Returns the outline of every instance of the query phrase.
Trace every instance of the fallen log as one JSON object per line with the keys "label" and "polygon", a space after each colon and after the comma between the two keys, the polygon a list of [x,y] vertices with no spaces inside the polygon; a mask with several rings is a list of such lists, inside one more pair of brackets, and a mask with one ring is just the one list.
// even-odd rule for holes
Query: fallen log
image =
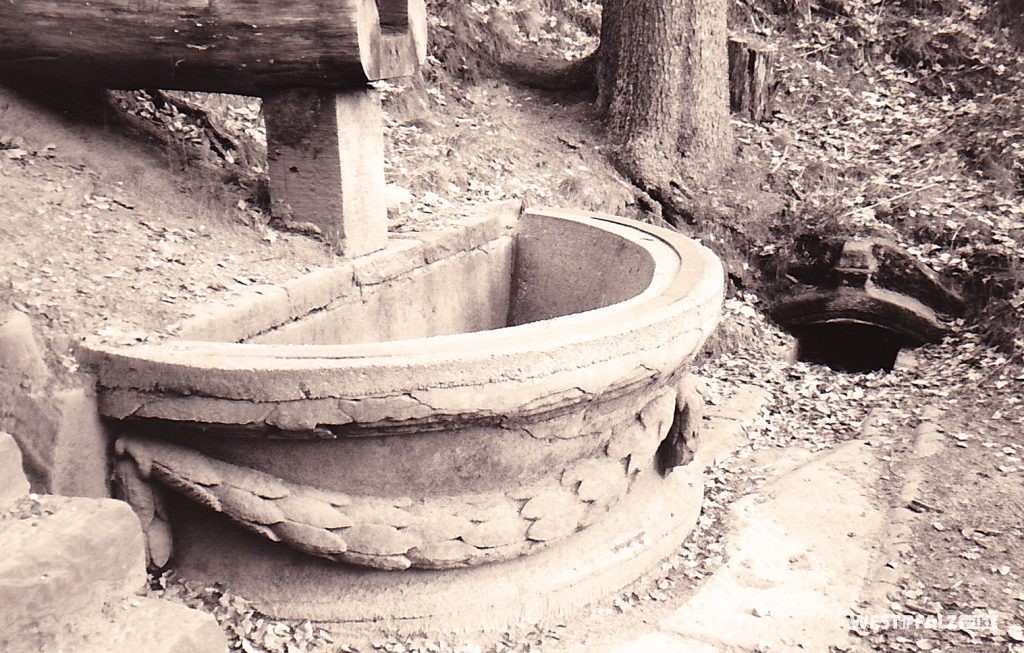
{"label": "fallen log", "polygon": [[23,76],[71,79],[112,88],[154,88],[259,94],[262,89],[289,87],[349,88],[375,80],[413,74],[426,55],[426,12],[423,0],[216,0],[94,0],[87,2],[52,0],[6,0],[0,4],[0,72]]}

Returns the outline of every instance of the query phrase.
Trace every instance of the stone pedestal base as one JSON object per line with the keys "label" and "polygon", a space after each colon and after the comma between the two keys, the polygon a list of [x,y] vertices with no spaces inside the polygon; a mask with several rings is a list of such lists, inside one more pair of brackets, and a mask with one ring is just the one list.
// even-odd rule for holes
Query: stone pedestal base
{"label": "stone pedestal base", "polygon": [[703,494],[703,477],[697,465],[689,464],[662,478],[651,469],[637,480],[633,491],[598,524],[567,538],[538,553],[510,561],[469,568],[435,571],[426,570],[384,571],[327,562],[249,534],[212,513],[199,520],[193,506],[185,506],[191,517],[175,525],[175,567],[185,578],[222,583],[230,591],[251,600],[260,611],[275,617],[344,623],[349,626],[372,622],[374,628],[387,627],[430,632],[474,632],[497,631],[512,625],[559,618],[612,593],[645,576],[681,545],[697,522]]}

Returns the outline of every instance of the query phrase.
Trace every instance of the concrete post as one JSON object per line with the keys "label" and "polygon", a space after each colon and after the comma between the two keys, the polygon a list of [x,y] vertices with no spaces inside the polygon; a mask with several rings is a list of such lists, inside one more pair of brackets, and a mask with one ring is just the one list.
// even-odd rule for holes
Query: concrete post
{"label": "concrete post", "polygon": [[387,241],[387,219],[384,186],[383,114],[377,92],[365,85],[343,90],[304,88],[268,92],[264,97],[263,109],[267,130],[272,215],[285,220],[315,225],[329,244],[345,257],[355,257],[385,248]]}

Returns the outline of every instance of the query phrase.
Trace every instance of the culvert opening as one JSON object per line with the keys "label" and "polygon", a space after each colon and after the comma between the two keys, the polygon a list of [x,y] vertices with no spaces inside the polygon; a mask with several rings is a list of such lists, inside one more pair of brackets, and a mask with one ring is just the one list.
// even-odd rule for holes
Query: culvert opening
{"label": "culvert opening", "polygon": [[790,328],[798,343],[797,358],[801,361],[823,365],[840,372],[863,373],[878,371],[891,372],[901,349],[919,346],[920,342],[895,331],[878,325],[855,322],[826,322]]}

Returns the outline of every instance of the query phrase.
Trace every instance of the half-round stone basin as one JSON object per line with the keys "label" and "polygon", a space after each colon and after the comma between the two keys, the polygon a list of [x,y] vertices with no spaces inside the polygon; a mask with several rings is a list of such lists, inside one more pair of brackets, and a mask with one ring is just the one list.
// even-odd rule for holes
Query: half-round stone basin
{"label": "half-round stone basin", "polygon": [[[546,579],[553,593],[570,586],[607,592],[633,580],[678,544],[679,527],[699,511],[699,474],[685,476],[689,494],[682,497],[676,466],[690,459],[695,437],[686,369],[718,320],[723,292],[723,270],[712,252],[673,232],[618,218],[543,209],[512,217],[484,216],[454,241],[425,239],[352,264],[349,284],[332,284],[329,301],[295,318],[297,300],[316,293],[324,274],[290,286],[283,297],[268,290],[261,315],[290,305],[277,325],[252,327],[244,342],[172,341],[128,348],[94,347],[103,413],[116,423],[119,483],[146,527],[154,563],[172,562],[191,574],[223,582],[277,616],[338,620],[427,618],[440,614],[437,602],[422,597],[447,592],[446,611],[457,612],[474,603],[462,581],[515,572]],[[561,555],[590,560],[576,575],[550,572]],[[238,309],[234,319],[251,327],[251,309]],[[500,593],[492,601],[507,606],[516,599]],[[601,578],[590,587],[581,578]]]}

